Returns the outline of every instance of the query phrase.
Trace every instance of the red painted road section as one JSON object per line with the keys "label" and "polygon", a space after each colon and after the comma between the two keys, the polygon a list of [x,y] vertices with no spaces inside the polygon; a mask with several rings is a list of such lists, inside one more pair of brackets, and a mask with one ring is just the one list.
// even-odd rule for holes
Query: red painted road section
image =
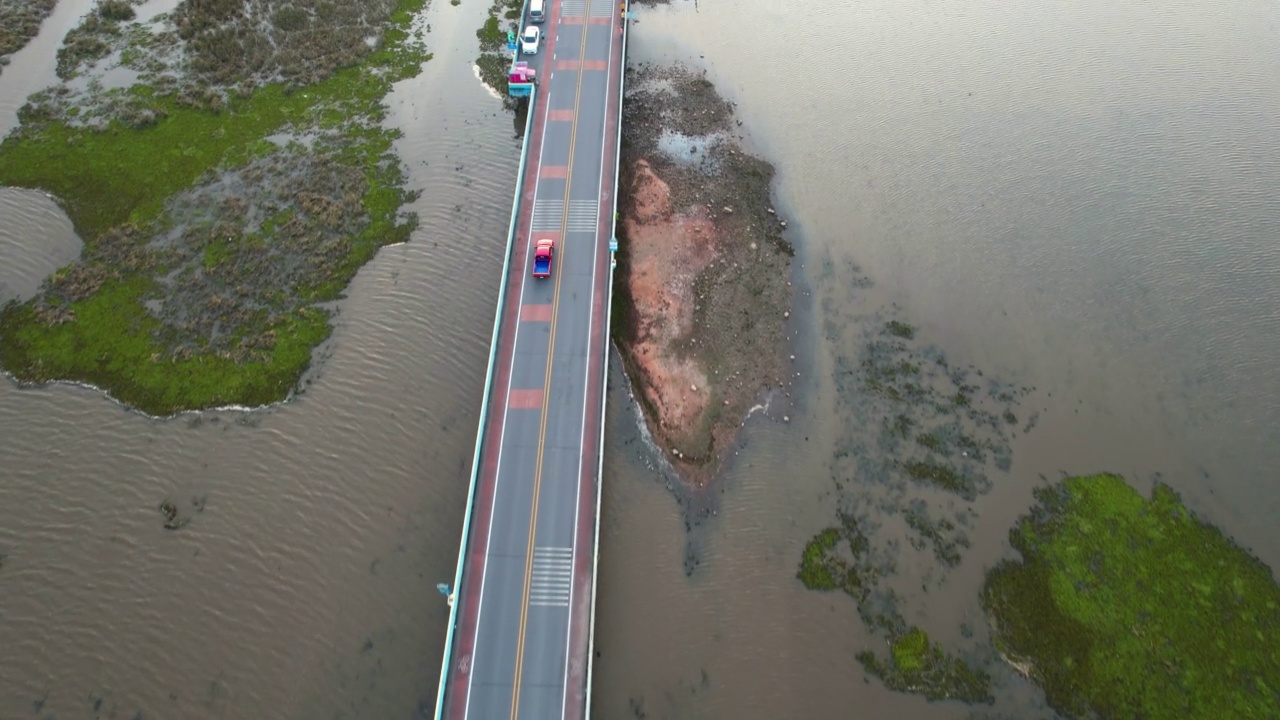
{"label": "red painted road section", "polygon": [[550,304],[524,304],[521,309],[521,322],[551,322],[553,315],[553,306]]}

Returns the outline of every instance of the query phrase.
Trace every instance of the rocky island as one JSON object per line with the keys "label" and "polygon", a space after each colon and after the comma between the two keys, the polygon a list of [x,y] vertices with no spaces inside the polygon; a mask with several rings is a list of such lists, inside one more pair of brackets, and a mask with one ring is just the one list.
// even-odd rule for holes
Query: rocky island
{"label": "rocky island", "polygon": [[790,266],[793,249],[784,237],[785,222],[769,204],[773,167],[741,149],[732,105],[719,96],[705,76],[678,65],[628,67],[620,178],[620,227],[614,336],[653,438],[682,477],[696,486],[706,483],[718,467],[719,456],[761,395],[784,384],[785,329],[791,300]]}

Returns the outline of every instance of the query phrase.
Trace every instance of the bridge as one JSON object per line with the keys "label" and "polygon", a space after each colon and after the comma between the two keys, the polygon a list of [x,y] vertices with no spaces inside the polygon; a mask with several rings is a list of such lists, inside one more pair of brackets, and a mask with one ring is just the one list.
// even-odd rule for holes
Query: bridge
{"label": "bridge", "polygon": [[[552,719],[579,720],[589,718],[606,374],[614,263],[617,179],[627,18],[617,0],[547,0],[539,51],[513,58],[510,94],[528,97],[528,111],[471,476],[457,570],[453,584],[440,586],[449,599],[450,616],[435,712],[436,720]],[[554,241],[550,277],[533,278],[534,251],[542,239]]]}

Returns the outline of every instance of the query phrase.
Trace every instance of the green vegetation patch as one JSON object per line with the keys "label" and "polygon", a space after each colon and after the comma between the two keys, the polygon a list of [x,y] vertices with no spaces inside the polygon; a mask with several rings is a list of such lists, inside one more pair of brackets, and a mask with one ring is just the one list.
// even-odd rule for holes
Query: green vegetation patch
{"label": "green vegetation patch", "polygon": [[909,324],[896,320],[892,320],[886,323],[885,328],[886,332],[893,336],[905,339],[913,339],[915,334],[915,328]]}
{"label": "green vegetation patch", "polygon": [[[917,329],[888,313],[855,318],[862,336],[856,353],[836,355],[833,377],[836,385],[835,410],[841,427],[830,466],[842,511],[856,513],[862,542],[856,562],[835,563],[829,529],[809,543],[801,563],[801,576],[809,586],[827,590],[839,585],[847,567],[856,570],[856,609],[867,630],[885,640],[890,652],[865,651],[858,657],[867,671],[893,690],[974,703],[992,703],[991,678],[981,668],[986,654],[960,655],[974,649],[973,633],[962,624],[959,645],[943,649],[905,618],[928,617],[939,607],[956,603],[947,581],[972,543],[967,534],[980,497],[991,490],[996,473],[1008,473],[1012,463],[1011,438],[1034,427],[1034,412],[1021,428],[1014,428],[1021,401],[1034,389],[1010,385],[974,366],[953,365],[938,347],[926,343]],[[832,315],[827,327],[837,328],[839,315]],[[836,559],[847,560],[849,553],[837,553]],[[855,278],[855,288],[867,286]]]}
{"label": "green vegetation patch", "polygon": [[868,673],[880,678],[890,689],[920,694],[931,700],[953,699],[973,703],[990,703],[994,701],[990,691],[990,678],[986,673],[971,667],[963,661],[945,653],[939,645],[931,642],[924,630],[912,628],[890,641],[890,657],[887,662],[868,650],[860,653],[856,657]]}
{"label": "green vegetation patch", "polygon": [[1001,652],[1043,686],[1050,704],[1069,716],[1163,720],[1198,718],[1269,719],[1280,717],[1280,589],[1268,567],[1189,512],[1172,489],[1157,483],[1150,499],[1144,499],[1119,476],[1105,474],[1071,478],[1037,491],[1038,506],[1009,533],[1012,544],[1022,555],[1021,562],[1004,561],[989,572],[983,596]]}
{"label": "green vegetation patch", "polygon": [[126,0],[101,0],[85,17],[80,24],[68,33],[57,53],[56,72],[59,78],[68,79],[75,75],[77,68],[104,58],[112,52],[114,40],[123,34],[122,23],[135,19],[135,12],[131,3]]}
{"label": "green vegetation patch", "polygon": [[0,72],[7,64],[7,56],[21,49],[38,34],[41,23],[53,10],[57,0],[4,0],[0,5]]}
{"label": "green vegetation patch", "polygon": [[403,188],[403,169],[391,151],[397,133],[382,128],[383,99],[395,81],[415,75],[428,57],[409,25],[424,0],[405,0],[394,12],[378,46],[358,65],[338,70],[316,85],[294,90],[276,82],[242,96],[234,93],[217,111],[184,103],[174,94],[139,85],[116,91],[154,109],[149,122],[137,127],[109,114],[92,123],[59,101],[66,93],[48,92],[24,110],[23,127],[0,144],[0,184],[44,189],[59,197],[86,245],[80,261],[51,275],[35,298],[0,310],[0,365],[24,382],[76,380],[102,387],[119,399],[154,415],[229,404],[258,405],[285,398],[309,364],[311,349],[329,335],[328,312],[318,304],[338,298],[359,268],[383,245],[407,240],[416,218],[399,216],[399,208],[414,195]]}
{"label": "green vegetation patch", "polygon": [[419,9],[423,2],[411,7],[396,0],[287,0],[283,3],[263,0],[185,0],[173,12],[176,33],[188,46],[191,71],[203,81],[217,86],[246,82],[259,84],[284,81],[294,86],[310,85],[330,76],[340,68],[351,66],[369,55],[378,46],[374,42],[389,15]]}
{"label": "green vegetation patch", "polygon": [[866,592],[865,574],[866,570],[862,557],[866,549],[866,540],[849,517],[845,519],[844,526],[825,529],[808,542],[804,551],[797,576],[810,590],[843,590],[856,598],[864,597]]}
{"label": "green vegetation patch", "polygon": [[486,21],[476,32],[479,43],[480,54],[476,61],[482,82],[504,96],[504,103],[509,109],[514,107],[515,100],[508,95],[508,74],[512,61],[511,55],[506,49],[508,32],[519,33],[524,0],[495,0],[489,9]]}
{"label": "green vegetation patch", "polygon": [[930,461],[911,460],[902,464],[903,470],[912,478],[918,481],[930,483],[940,488],[956,494],[968,500],[976,499],[977,490],[973,479],[949,466]]}

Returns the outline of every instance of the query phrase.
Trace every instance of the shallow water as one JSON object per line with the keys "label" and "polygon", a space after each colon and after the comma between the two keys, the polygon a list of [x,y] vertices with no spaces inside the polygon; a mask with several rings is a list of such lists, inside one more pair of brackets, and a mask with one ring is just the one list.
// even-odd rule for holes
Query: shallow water
{"label": "shallow water", "polygon": [[[985,633],[976,599],[984,568],[1007,553],[1007,530],[1028,505],[1040,476],[1107,470],[1124,473],[1145,490],[1157,472],[1199,511],[1271,565],[1280,568],[1280,493],[1269,480],[1280,457],[1280,277],[1279,118],[1280,31],[1265,19],[1268,4],[1031,3],[810,3],[802,14],[778,2],[740,0],[643,9],[632,37],[632,61],[682,60],[701,68],[737,106],[751,145],[778,165],[778,208],[791,220],[813,297],[801,297],[800,370],[813,379],[790,423],[753,419],[710,528],[692,536],[703,561],[692,577],[684,578],[685,542],[668,537],[684,520],[633,441],[608,457],[602,562],[596,704],[597,717],[968,717],[969,708],[888,693],[874,680],[867,684],[853,654],[882,647],[859,626],[851,599],[804,591],[793,575],[805,541],[833,521],[842,497],[831,480],[832,456],[858,418],[834,400],[852,391],[831,379],[837,360],[857,357],[865,330],[891,316],[910,323],[955,364],[973,364],[1010,382],[1036,387],[1019,416],[1040,411],[1038,427],[1013,439],[1013,465],[978,502],[965,561],[938,584],[927,567],[899,567],[899,574],[928,584],[905,604],[905,616],[947,644],[961,644],[961,622]],[[998,669],[998,711],[1039,718],[1042,701],[1031,688]],[[758,31],[742,43],[746,18]]]}
{"label": "shallow water", "polygon": [[[153,421],[125,410],[94,390],[63,385],[28,390],[0,381],[0,644],[0,716],[116,717],[409,717],[432,708],[448,609],[434,586],[452,578],[501,260],[518,147],[512,123],[471,75],[475,32],[488,6],[439,4],[427,12],[432,59],[419,77],[400,84],[390,99],[391,121],[406,132],[398,147],[422,196],[413,206],[422,222],[409,243],[385,249],[359,274],[341,305],[335,332],[298,399],[252,414],[227,410]],[[30,294],[44,276],[79,250],[65,215],[42,194],[0,190],[0,279],[7,297]],[[3,80],[45,73],[21,92],[35,91],[51,80],[52,59],[18,55]],[[179,531],[166,531],[158,505],[168,497],[193,520]]]}
{"label": "shallow water", "polygon": [[[808,3],[803,14],[776,1],[700,2],[637,11],[632,60],[684,59],[703,67],[737,107],[751,146],[778,165],[778,205],[797,241],[797,394],[752,417],[729,467],[715,515],[691,534],[638,431],[622,378],[611,379],[593,711],[598,718],[967,717],[968,708],[890,693],[864,680],[853,654],[878,642],[864,633],[847,597],[806,592],[793,577],[803,543],[832,520],[840,497],[830,477],[831,458],[852,419],[832,375],[840,358],[856,357],[868,317],[891,310],[954,359],[1033,387],[1040,426],[1015,440],[1013,469],[981,500],[966,563],[912,603],[908,619],[953,643],[962,620],[981,627],[975,601],[982,568],[1006,552],[1005,536],[1040,475],[1111,469],[1143,482],[1159,471],[1200,511],[1274,566],[1280,565],[1280,493],[1267,480],[1280,455],[1280,267],[1279,181],[1280,39],[1265,3],[1209,4],[936,2]],[[408,244],[385,249],[356,278],[304,394],[269,411],[203,413],[155,422],[124,410],[93,390],[67,386],[24,390],[0,381],[0,716],[241,717],[408,718],[431,710],[447,611],[433,585],[452,576],[517,150],[512,120],[474,78],[475,34],[488,4],[470,0],[458,7],[439,2],[426,13],[434,59],[390,100],[423,224]],[[65,216],[43,195],[0,190],[0,298],[26,294],[79,248]],[[0,129],[8,131],[25,96],[51,82],[55,44],[88,5],[63,0],[39,36],[0,77]],[[1029,718],[1037,696],[1007,677],[1001,705]],[[193,519],[183,530],[166,532],[158,505],[168,497]]]}

